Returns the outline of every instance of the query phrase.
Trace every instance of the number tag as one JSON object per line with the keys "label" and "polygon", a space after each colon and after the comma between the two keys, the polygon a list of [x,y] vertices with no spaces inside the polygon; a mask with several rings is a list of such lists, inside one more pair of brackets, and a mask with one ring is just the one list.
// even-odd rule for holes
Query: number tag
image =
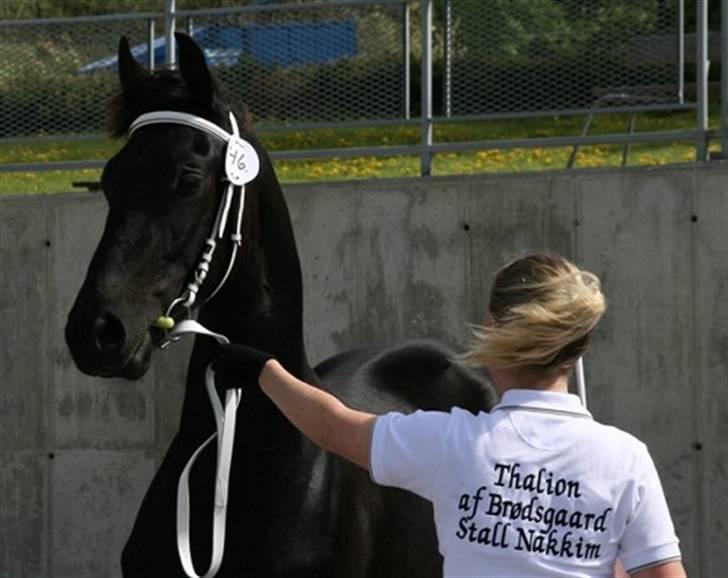
{"label": "number tag", "polygon": [[243,185],[251,181],[257,176],[260,166],[259,158],[253,147],[246,141],[241,138],[231,135],[230,139],[227,146],[225,168],[227,179],[235,185]]}

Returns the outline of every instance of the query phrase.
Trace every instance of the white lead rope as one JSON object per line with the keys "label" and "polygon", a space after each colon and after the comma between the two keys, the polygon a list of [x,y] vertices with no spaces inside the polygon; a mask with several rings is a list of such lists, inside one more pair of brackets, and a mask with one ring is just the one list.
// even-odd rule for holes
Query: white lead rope
{"label": "white lead rope", "polygon": [[[235,435],[237,409],[242,397],[242,389],[227,389],[224,407],[216,391],[213,369],[209,364],[205,372],[206,387],[215,418],[216,432],[201,444],[188,461],[179,479],[177,495],[177,547],[182,567],[189,578],[213,578],[217,573],[222,563],[224,551],[229,484],[229,479]],[[212,541],[212,554],[209,568],[204,574],[198,575],[193,564],[190,545],[190,501],[189,478],[191,470],[200,454],[217,436],[217,459],[213,516]],[[210,331],[196,321],[189,319],[178,323],[171,332],[176,338],[188,334],[209,335],[223,345],[230,342],[225,336]]]}

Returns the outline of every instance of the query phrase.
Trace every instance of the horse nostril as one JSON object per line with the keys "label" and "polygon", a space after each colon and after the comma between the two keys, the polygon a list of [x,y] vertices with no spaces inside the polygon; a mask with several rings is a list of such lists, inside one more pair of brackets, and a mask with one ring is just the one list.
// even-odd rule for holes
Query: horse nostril
{"label": "horse nostril", "polygon": [[97,318],[94,325],[96,347],[100,351],[108,351],[116,349],[121,349],[125,340],[125,330],[120,320],[112,314],[107,313]]}

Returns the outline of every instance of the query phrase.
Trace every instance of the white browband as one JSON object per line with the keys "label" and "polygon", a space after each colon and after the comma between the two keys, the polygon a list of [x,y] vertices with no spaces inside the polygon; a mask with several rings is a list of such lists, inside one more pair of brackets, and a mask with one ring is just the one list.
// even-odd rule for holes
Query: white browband
{"label": "white browband", "polygon": [[[128,131],[130,136],[138,129],[148,125],[164,123],[184,125],[204,131],[210,135],[218,138],[224,142],[228,142],[232,135],[217,125],[203,118],[187,113],[175,111],[156,111],[141,115],[131,123]],[[234,116],[230,113],[234,133],[237,134],[237,124]]]}

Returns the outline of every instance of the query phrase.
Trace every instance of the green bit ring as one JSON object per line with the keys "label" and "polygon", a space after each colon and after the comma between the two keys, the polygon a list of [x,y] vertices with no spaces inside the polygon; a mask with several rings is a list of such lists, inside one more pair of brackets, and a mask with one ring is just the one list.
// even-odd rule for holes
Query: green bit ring
{"label": "green bit ring", "polygon": [[175,325],[175,321],[172,317],[168,316],[160,316],[154,321],[153,325],[158,328],[167,331],[171,330]]}

